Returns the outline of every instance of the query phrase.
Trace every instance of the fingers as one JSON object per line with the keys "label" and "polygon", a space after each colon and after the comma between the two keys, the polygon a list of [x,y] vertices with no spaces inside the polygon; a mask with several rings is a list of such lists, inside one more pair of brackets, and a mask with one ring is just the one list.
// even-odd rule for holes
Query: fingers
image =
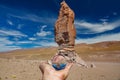
{"label": "fingers", "polygon": [[40,62],[39,69],[40,69],[43,74],[44,72],[44,62]]}
{"label": "fingers", "polygon": [[48,62],[47,60],[48,64],[52,65],[52,63],[49,59]]}
{"label": "fingers", "polygon": [[39,68],[43,74],[45,68],[48,63],[47,61],[41,61],[39,67]]}
{"label": "fingers", "polygon": [[73,65],[75,63],[68,63],[65,68],[65,70],[69,70]]}
{"label": "fingers", "polygon": [[65,75],[63,76],[66,77],[67,77],[71,68],[72,67],[74,63],[68,63],[65,68],[65,69],[60,70],[59,72]]}

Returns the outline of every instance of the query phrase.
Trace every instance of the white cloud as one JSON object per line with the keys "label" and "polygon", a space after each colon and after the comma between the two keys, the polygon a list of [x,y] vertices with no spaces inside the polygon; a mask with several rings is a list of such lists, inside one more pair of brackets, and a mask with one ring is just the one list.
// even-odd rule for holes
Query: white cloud
{"label": "white cloud", "polygon": [[17,46],[9,46],[15,43],[13,42],[15,41],[10,41],[9,39],[4,37],[0,37],[0,52],[11,51],[12,50],[21,49],[21,47]]}
{"label": "white cloud", "polygon": [[41,27],[40,32],[37,32],[36,35],[42,37],[49,35],[53,34],[49,31],[44,31],[44,28],[48,27],[45,25]]}
{"label": "white cloud", "polygon": [[36,42],[36,44],[46,47],[45,46],[47,47],[52,46],[56,46],[58,45],[54,42],[44,41],[40,41],[42,42]]}
{"label": "white cloud", "polygon": [[0,52],[13,51],[11,50],[22,49],[20,47],[16,46],[10,46],[0,45]]}
{"label": "white cloud", "polygon": [[37,39],[32,37],[30,38],[28,39],[32,41],[36,40]]}
{"label": "white cloud", "polygon": [[[53,24],[54,23],[56,19],[53,17],[42,17],[44,16],[41,17],[34,14],[30,14],[26,13],[22,15],[17,15],[9,14],[9,16],[15,17],[20,19],[27,20],[35,22],[44,23],[48,23],[46,24],[52,23]],[[43,15],[43,14],[42,13],[42,15]]]}
{"label": "white cloud", "polygon": [[14,37],[13,40],[15,41],[19,41],[19,37]]}
{"label": "white cloud", "polygon": [[8,20],[7,19],[7,23],[12,26],[13,25],[14,25],[12,21]]}
{"label": "white cloud", "polygon": [[19,41],[15,43],[18,44],[32,44],[36,45],[32,47],[37,47],[35,46],[39,47],[42,46],[43,47],[56,46],[58,45],[53,41],[46,40],[34,41],[29,41],[25,40],[27,41]]}
{"label": "white cloud", "polygon": [[108,19],[104,18],[100,19],[100,21],[104,22],[101,24],[106,25],[108,24]]}
{"label": "white cloud", "polygon": [[0,34],[5,35],[3,36],[8,36],[21,37],[26,37],[28,36],[24,34],[19,31],[15,30],[11,30],[3,29],[5,30],[0,30]]}
{"label": "white cloud", "polygon": [[[79,30],[80,29],[87,29],[86,33],[85,31],[81,33],[85,34],[89,34],[93,33],[91,34],[95,33],[99,33],[107,31],[112,30],[118,27],[120,27],[120,20],[117,20],[113,22],[109,22],[109,23],[104,20],[104,22],[102,23],[91,23],[84,21],[76,21],[75,24],[77,29]],[[102,18],[102,20],[103,20],[103,19]],[[78,31],[78,32],[79,32],[80,31]]]}
{"label": "white cloud", "polygon": [[0,45],[4,44],[2,45],[6,44],[9,45],[15,43],[12,41],[8,40],[8,38],[2,37],[0,37]]}
{"label": "white cloud", "polygon": [[17,29],[22,29],[22,28],[24,24],[18,24]]}
{"label": "white cloud", "polygon": [[20,41],[16,42],[16,44],[30,44],[34,42],[31,41]]}
{"label": "white cloud", "polygon": [[116,16],[117,14],[117,12],[113,12],[113,15]]}
{"label": "white cloud", "polygon": [[100,20],[100,21],[105,22],[109,21],[107,20],[109,19],[103,18],[101,19]]}
{"label": "white cloud", "polygon": [[[39,15],[41,16],[39,16],[35,14],[26,12],[27,11],[14,9],[13,8],[2,5],[0,5],[1,10],[4,10],[10,12],[8,13],[7,14],[8,17],[13,17],[25,20],[28,20],[34,22],[44,23],[51,24],[52,23],[53,25],[56,19],[55,17],[56,15],[52,12],[47,13],[49,12],[44,10],[38,13],[41,13]],[[53,14],[54,14],[54,15],[53,16]]]}
{"label": "white cloud", "polygon": [[120,41],[120,33],[115,33],[117,34],[106,34],[92,38],[84,39],[78,39],[77,38],[76,43],[94,43],[106,41]]}
{"label": "white cloud", "polygon": [[22,44],[20,45],[25,44],[34,44],[33,48],[34,46],[34,48],[39,47],[44,47],[57,46],[57,44],[53,41],[42,40],[40,41],[19,41],[15,43],[18,44]]}

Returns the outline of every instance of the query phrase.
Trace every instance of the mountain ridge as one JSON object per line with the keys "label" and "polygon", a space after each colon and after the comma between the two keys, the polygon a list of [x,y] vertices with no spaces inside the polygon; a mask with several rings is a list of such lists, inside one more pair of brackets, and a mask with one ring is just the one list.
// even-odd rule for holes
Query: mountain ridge
{"label": "mountain ridge", "polygon": [[[101,42],[92,44],[80,43],[82,44],[76,44],[75,49],[76,53],[80,56],[85,60],[103,60],[107,61],[105,60],[112,61],[110,60],[115,61],[120,61],[120,41],[109,41],[105,42]],[[45,48],[41,48],[25,49],[17,50],[1,53],[0,54],[0,58],[6,58],[10,59],[8,58],[23,59],[49,59],[54,55],[58,52],[57,51],[58,47],[49,47]]]}

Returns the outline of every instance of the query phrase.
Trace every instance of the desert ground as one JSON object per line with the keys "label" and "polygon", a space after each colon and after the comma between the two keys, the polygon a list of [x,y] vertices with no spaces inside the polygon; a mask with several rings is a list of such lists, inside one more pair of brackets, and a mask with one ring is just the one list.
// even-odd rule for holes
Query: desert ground
{"label": "desert ground", "polygon": [[[41,73],[39,69],[39,65],[41,60],[30,60],[14,59],[4,59],[0,58],[0,80],[42,80],[41,77]],[[94,68],[90,68],[90,66],[89,68],[79,67],[75,65],[74,65],[70,71],[69,75],[67,79],[68,80],[120,80],[120,63],[111,62],[87,62],[89,66],[89,64],[92,63],[94,63],[95,67]]]}
{"label": "desert ground", "polygon": [[[68,80],[120,80],[120,42],[116,44],[116,42],[112,42],[107,43],[102,43],[91,45],[81,44],[79,45],[75,48],[77,53],[81,56],[83,60],[85,60],[89,67],[88,68],[80,67],[76,66],[78,65],[74,65],[70,71],[69,75],[67,79]],[[0,53],[0,80],[41,80],[41,73],[39,69],[39,65],[41,61],[50,59],[55,53],[57,50],[57,48],[53,47],[51,48],[42,48],[34,49],[22,50],[18,50],[7,52]],[[91,64],[94,64],[94,67],[91,67]]]}

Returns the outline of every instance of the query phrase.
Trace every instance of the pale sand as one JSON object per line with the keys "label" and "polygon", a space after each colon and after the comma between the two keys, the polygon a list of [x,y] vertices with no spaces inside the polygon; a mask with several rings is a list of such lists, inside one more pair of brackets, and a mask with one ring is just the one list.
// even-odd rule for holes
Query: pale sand
{"label": "pale sand", "polygon": [[[0,80],[41,80],[41,73],[39,69],[39,66],[40,60],[31,60],[15,59],[4,59],[0,58]],[[120,80],[120,63],[104,62],[93,62],[96,66],[96,68],[86,68],[75,66],[73,66],[71,70],[67,79],[68,80]],[[90,64],[90,63],[91,62],[87,63]]]}

